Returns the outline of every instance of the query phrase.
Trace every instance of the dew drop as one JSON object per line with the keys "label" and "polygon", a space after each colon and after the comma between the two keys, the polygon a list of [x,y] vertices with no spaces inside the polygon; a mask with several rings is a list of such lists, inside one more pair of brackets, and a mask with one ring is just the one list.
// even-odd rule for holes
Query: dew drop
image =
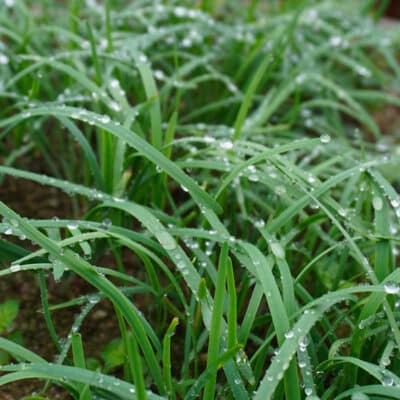
{"label": "dew drop", "polygon": [[111,79],[110,86],[113,88],[118,88],[120,87],[120,83],[117,79],[113,79],[112,81]]}
{"label": "dew drop", "polygon": [[255,220],[254,226],[257,228],[263,228],[265,225],[265,221],[261,219],[256,221]]}
{"label": "dew drop", "polygon": [[154,72],[154,76],[157,80],[161,80],[165,79],[165,75],[163,71],[161,70],[155,70]]}
{"label": "dew drop", "polygon": [[227,86],[228,90],[232,93],[237,93],[239,90],[236,85],[231,82],[228,82]]}
{"label": "dew drop", "polygon": [[375,196],[374,196],[372,201],[374,209],[377,211],[378,211],[382,210],[383,206],[383,201],[381,197]]}
{"label": "dew drop", "polygon": [[156,233],[156,237],[159,242],[164,249],[168,251],[173,250],[177,247],[175,239],[166,231],[164,230]]}
{"label": "dew drop", "polygon": [[328,143],[331,141],[331,137],[327,134],[323,134],[325,135],[321,135],[320,138],[321,143],[327,144]]}
{"label": "dew drop", "polygon": [[400,206],[400,201],[399,201],[395,199],[394,199],[390,201],[392,202],[391,203],[392,207],[396,208]]}
{"label": "dew drop", "polygon": [[111,119],[110,118],[108,115],[104,115],[100,117],[99,120],[101,122],[105,124],[109,123]]}
{"label": "dew drop", "polygon": [[308,339],[305,335],[305,337],[300,338],[298,342],[300,351],[304,352],[309,344]]}
{"label": "dew drop", "polygon": [[93,295],[89,295],[88,298],[88,302],[91,304],[96,304],[99,300],[97,296]]}
{"label": "dew drop", "polygon": [[139,56],[139,62],[143,63],[147,63],[148,59],[146,55],[142,54]]}
{"label": "dew drop", "polygon": [[279,243],[275,242],[274,242],[270,244],[271,250],[274,255],[278,258],[285,258],[285,253],[282,247]]}
{"label": "dew drop", "polygon": [[400,288],[398,284],[396,282],[392,281],[389,281],[384,284],[384,289],[387,294],[397,294],[400,292]]}
{"label": "dew drop", "polygon": [[259,180],[259,179],[258,175],[254,174],[250,174],[248,177],[248,180],[252,182],[258,182]]}
{"label": "dew drop", "polygon": [[174,8],[174,12],[175,16],[181,18],[185,16],[186,16],[187,12],[185,8],[179,6]]}
{"label": "dew drop", "polygon": [[313,389],[311,388],[307,388],[309,387],[305,388],[304,393],[305,391],[306,396],[311,396],[313,392]]}
{"label": "dew drop", "polygon": [[296,84],[300,85],[304,83],[306,78],[306,75],[304,74],[301,74],[297,75],[295,79],[296,83]]}
{"label": "dew drop", "polygon": [[75,222],[71,222],[73,223],[69,223],[68,222],[67,227],[69,230],[74,230],[78,229],[78,224]]}
{"label": "dew drop", "polygon": [[301,369],[306,367],[306,362],[300,361],[299,364],[298,364]]}
{"label": "dew drop", "polygon": [[228,140],[222,140],[219,144],[220,148],[224,150],[229,150],[233,148],[233,146],[234,146],[232,141]]}
{"label": "dew drop", "polygon": [[117,112],[121,111],[121,107],[117,102],[113,101],[111,101],[110,104],[110,108]]}
{"label": "dew drop", "polygon": [[330,42],[331,46],[336,47],[340,46],[342,43],[342,38],[339,36],[332,36],[329,41],[329,44]]}
{"label": "dew drop", "polygon": [[178,269],[183,270],[185,266],[185,262],[184,261],[180,261],[176,264]]}
{"label": "dew drop", "polygon": [[17,272],[21,271],[21,265],[17,264],[12,265],[10,267],[10,271],[13,272]]}
{"label": "dew drop", "polygon": [[184,38],[182,42],[182,46],[187,48],[192,46],[192,40],[189,38]]}
{"label": "dew drop", "polygon": [[394,385],[394,381],[392,376],[386,372],[384,372],[386,371],[382,372],[382,378],[381,376],[382,385],[385,386],[392,386]]}
{"label": "dew drop", "polygon": [[284,335],[286,339],[290,339],[294,337],[294,332],[290,330],[291,331],[286,332]]}
{"label": "dew drop", "polygon": [[314,184],[316,181],[316,177],[311,174],[310,174],[307,179],[310,184]]}
{"label": "dew drop", "polygon": [[0,53],[0,64],[5,65],[7,65],[9,62],[9,58],[4,54]]}

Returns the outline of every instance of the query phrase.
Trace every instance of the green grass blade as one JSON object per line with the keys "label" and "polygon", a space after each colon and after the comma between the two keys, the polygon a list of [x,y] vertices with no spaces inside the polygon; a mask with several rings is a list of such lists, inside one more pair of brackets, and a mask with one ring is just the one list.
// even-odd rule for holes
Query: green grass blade
{"label": "green grass blade", "polygon": [[[219,259],[218,267],[217,280],[214,298],[214,302],[211,319],[211,323],[207,356],[207,368],[216,364],[219,356],[220,350],[221,322],[223,314],[224,303],[224,299],[226,291],[225,287],[226,279],[226,271],[228,260],[228,245],[225,243],[222,248]],[[203,397],[206,400],[214,399],[216,382],[216,371],[210,374],[205,385]]]}

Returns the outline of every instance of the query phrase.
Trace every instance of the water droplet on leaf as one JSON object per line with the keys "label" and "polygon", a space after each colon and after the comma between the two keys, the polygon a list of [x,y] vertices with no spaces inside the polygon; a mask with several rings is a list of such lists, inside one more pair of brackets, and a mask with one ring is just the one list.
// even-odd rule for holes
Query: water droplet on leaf
{"label": "water droplet on leaf", "polygon": [[159,242],[164,249],[168,251],[173,250],[177,247],[177,245],[175,239],[166,231],[160,231],[156,233],[156,237]]}
{"label": "water droplet on leaf", "polygon": [[396,282],[392,281],[389,281],[384,284],[384,289],[387,294],[397,294],[400,292],[400,288],[398,284]]}

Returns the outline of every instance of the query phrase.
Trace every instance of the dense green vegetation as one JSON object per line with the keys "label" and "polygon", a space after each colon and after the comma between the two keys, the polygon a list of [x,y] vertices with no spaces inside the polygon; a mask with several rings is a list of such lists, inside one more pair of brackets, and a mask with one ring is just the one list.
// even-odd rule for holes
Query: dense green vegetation
{"label": "dense green vegetation", "polygon": [[[5,0],[0,6],[0,171],[1,183],[33,181],[41,185],[46,196],[56,195],[55,187],[67,193],[71,211],[68,219],[55,215],[31,219],[12,210],[6,194],[0,201],[0,280],[18,273],[40,286],[43,318],[59,355],[48,361],[19,343],[7,329],[18,313],[18,299],[0,296],[0,386],[24,379],[42,379],[44,389],[50,385],[62,386],[75,399],[287,399],[400,399],[400,295],[398,259],[400,205],[399,186],[400,155],[399,132],[372,116],[400,105],[399,28],[380,27],[377,22],[381,10],[368,1],[243,1],[95,1]],[[79,330],[84,320],[104,298],[111,302],[120,330],[102,353],[104,358],[93,366],[85,356],[86,340]],[[62,304],[48,304],[48,280],[69,281],[74,274],[91,285],[91,291]],[[79,311],[67,337],[60,337],[53,310],[74,307]],[[39,210],[43,204],[29,204]]]}

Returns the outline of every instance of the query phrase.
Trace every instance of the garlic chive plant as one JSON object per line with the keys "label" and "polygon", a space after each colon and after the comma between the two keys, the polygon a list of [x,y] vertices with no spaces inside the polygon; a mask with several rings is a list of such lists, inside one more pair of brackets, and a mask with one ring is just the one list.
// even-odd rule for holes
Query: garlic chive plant
{"label": "garlic chive plant", "polygon": [[[400,203],[399,189],[400,145],[396,119],[400,104],[400,28],[378,23],[383,10],[370,1],[274,1],[74,0],[66,2],[7,0],[0,5],[0,216],[0,281],[9,282],[20,273],[40,288],[42,310],[32,318],[43,318],[55,347],[53,359],[47,359],[5,335],[0,338],[0,350],[8,356],[0,367],[0,392],[21,379],[41,383],[40,398],[46,398],[50,386],[76,400],[107,399],[150,399],[320,400],[400,398],[400,273],[398,266]],[[118,326],[94,369],[90,363],[93,337],[86,336],[82,326],[101,301],[106,303]],[[65,191],[67,200],[56,215],[39,202],[33,205],[24,197],[24,181],[49,198]],[[54,302],[49,294],[59,284],[71,285],[71,277],[91,288],[62,302]],[[67,335],[62,334],[53,311],[72,308],[77,312]],[[8,196],[10,181],[21,191],[17,203]],[[119,357],[106,361],[112,349],[118,349]]]}

